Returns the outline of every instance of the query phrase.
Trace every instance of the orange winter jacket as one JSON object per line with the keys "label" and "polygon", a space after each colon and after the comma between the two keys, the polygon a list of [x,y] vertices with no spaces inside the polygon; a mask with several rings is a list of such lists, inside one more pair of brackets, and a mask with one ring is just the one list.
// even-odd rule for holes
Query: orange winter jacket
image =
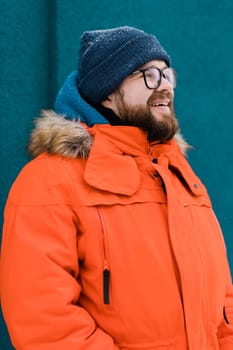
{"label": "orange winter jacket", "polygon": [[17,350],[226,350],[233,350],[233,293],[224,243],[219,225],[212,210],[210,201],[205,188],[193,172],[182,153],[182,141],[177,141],[177,137],[166,144],[148,144],[145,133],[135,127],[98,125],[88,130],[76,122],[66,121],[49,113],[40,122],[32,137],[31,150],[38,156],[26,165],[17,178],[10,192],[6,207],[1,257],[1,295],[3,312],[12,342]]}

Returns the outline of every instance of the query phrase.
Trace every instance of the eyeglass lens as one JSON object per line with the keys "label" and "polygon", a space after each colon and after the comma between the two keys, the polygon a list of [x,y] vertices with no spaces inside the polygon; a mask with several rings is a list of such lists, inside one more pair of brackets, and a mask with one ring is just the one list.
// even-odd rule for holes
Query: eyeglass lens
{"label": "eyeglass lens", "polygon": [[176,83],[176,76],[175,71],[171,68],[166,68],[162,70],[159,69],[154,67],[150,67],[144,71],[144,75],[148,88],[154,89],[158,88],[161,82],[162,76],[168,80],[172,85],[175,89]]}

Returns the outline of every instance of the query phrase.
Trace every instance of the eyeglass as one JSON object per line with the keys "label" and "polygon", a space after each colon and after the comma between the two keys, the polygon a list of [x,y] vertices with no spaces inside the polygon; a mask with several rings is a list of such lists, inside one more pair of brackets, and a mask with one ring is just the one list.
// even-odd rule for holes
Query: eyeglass
{"label": "eyeglass", "polygon": [[145,84],[148,89],[156,89],[160,86],[162,79],[163,78],[167,79],[175,89],[176,85],[176,73],[174,69],[169,67],[167,67],[163,69],[162,70],[156,67],[150,66],[152,67],[147,67],[143,69],[135,71],[131,74],[135,74],[140,72],[144,75],[143,76]]}

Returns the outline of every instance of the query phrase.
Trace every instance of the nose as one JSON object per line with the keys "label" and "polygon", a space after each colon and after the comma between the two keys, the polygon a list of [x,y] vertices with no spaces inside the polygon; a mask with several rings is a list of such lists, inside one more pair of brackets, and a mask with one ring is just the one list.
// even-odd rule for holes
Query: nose
{"label": "nose", "polygon": [[163,75],[161,78],[161,82],[159,86],[156,90],[159,91],[164,91],[162,90],[171,91],[169,92],[173,91],[173,85],[170,83],[168,79],[166,79]]}

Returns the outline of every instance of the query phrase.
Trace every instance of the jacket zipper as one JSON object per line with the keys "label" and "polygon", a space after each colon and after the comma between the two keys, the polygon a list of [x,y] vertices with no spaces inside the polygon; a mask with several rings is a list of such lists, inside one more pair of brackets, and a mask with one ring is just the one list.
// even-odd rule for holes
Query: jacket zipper
{"label": "jacket zipper", "polygon": [[229,324],[229,323],[228,319],[226,315],[225,306],[223,308],[223,316],[226,323]]}
{"label": "jacket zipper", "polygon": [[97,208],[97,213],[98,217],[101,227],[103,238],[103,261],[104,259],[103,268],[103,300],[104,304],[110,304],[110,292],[109,294],[110,288],[110,270],[108,260],[107,238],[107,235],[104,223],[103,218],[101,214],[100,208]]}

